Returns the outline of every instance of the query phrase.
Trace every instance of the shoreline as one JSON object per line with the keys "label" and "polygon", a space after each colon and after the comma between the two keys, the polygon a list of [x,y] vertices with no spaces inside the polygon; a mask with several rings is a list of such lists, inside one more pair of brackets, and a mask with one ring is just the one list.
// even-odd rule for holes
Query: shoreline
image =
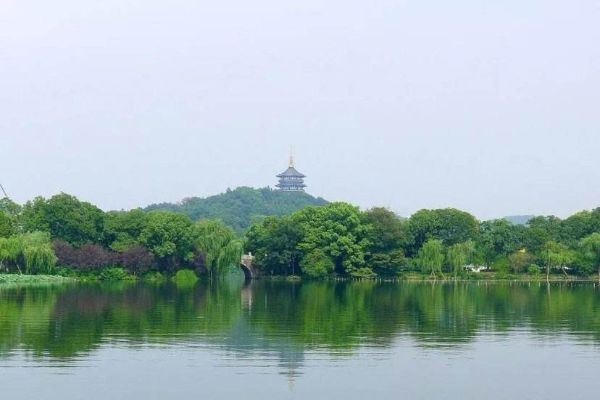
{"label": "shoreline", "polygon": [[[315,282],[350,282],[405,283],[479,283],[483,282],[488,283],[586,283],[600,284],[597,277],[568,277],[562,276],[546,279],[545,275],[535,276],[507,276],[503,277],[491,276],[477,276],[453,278],[449,276],[443,277],[434,277],[427,275],[411,274],[394,278],[388,278],[360,279],[348,277],[330,277],[322,279],[306,279],[296,276],[261,276],[255,280],[270,282],[287,282],[292,283]],[[57,275],[40,275],[12,274],[2,273],[0,277],[0,288],[12,285],[50,285],[80,283],[88,283],[92,281],[87,277],[69,277]],[[108,282],[132,281],[153,284],[157,282],[139,277],[133,279],[130,275],[125,279],[105,281]],[[166,278],[160,282],[167,282],[173,279]],[[199,277],[199,281],[204,281],[203,277]],[[97,283],[103,280],[92,280]]]}

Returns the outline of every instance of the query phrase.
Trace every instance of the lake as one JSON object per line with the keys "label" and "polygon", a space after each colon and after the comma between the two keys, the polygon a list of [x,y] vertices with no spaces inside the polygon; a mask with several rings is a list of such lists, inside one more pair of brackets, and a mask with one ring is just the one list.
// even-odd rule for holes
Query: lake
{"label": "lake", "polygon": [[592,284],[498,283],[436,283],[313,282],[301,283],[257,281],[248,286],[236,281],[189,286],[129,284],[95,284],[36,287],[0,287],[0,380],[3,398],[56,400],[85,399],[169,399],[173,398],[238,399],[589,399],[598,395],[600,363],[600,290]]}

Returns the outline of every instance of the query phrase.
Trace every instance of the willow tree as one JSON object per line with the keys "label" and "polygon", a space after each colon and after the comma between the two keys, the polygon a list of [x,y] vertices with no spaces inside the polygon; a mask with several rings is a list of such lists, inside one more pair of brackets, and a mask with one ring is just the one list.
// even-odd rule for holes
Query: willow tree
{"label": "willow tree", "polygon": [[438,273],[442,274],[442,267],[445,259],[444,248],[443,244],[441,240],[430,239],[423,245],[419,252],[419,261],[423,272],[427,272],[430,271],[431,275],[435,276]]}
{"label": "willow tree", "polygon": [[196,223],[194,227],[194,232],[196,249],[201,252],[205,259],[205,266],[211,278],[217,274],[224,272],[227,268],[240,263],[242,252],[242,242],[238,240],[233,230],[225,225],[219,220],[204,220]]}
{"label": "willow tree", "polygon": [[19,257],[22,253],[23,244],[21,238],[16,236],[13,236],[9,238],[0,238],[0,270],[8,270],[9,265],[14,265],[18,270],[20,274],[21,272],[19,264]]}
{"label": "willow tree", "polygon": [[588,236],[581,241],[581,246],[583,250],[584,254],[598,269],[598,278],[600,283],[600,233],[595,233],[589,236]]}
{"label": "willow tree", "polygon": [[456,244],[450,247],[447,252],[447,258],[448,262],[452,268],[454,274],[455,280],[459,272],[469,263],[472,258],[475,249],[474,242],[470,240],[462,243]]}
{"label": "willow tree", "polygon": [[50,234],[43,232],[34,232],[25,234],[22,237],[23,246],[22,249],[22,256],[25,266],[27,274],[44,273],[51,273],[56,265],[57,259],[50,238]]}

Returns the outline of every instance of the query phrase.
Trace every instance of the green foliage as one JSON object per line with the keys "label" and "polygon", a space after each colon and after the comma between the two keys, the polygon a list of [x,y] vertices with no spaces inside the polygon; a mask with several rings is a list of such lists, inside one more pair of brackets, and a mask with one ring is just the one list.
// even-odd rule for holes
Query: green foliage
{"label": "green foliage", "polygon": [[29,274],[48,274],[53,272],[57,259],[54,253],[49,234],[44,232],[33,232],[14,236],[7,238],[0,238],[0,269],[6,269],[13,268],[20,272],[25,272]]}
{"label": "green foliage", "polygon": [[426,210],[421,210],[411,216],[408,222],[408,230],[414,239],[414,243],[410,248],[410,254],[415,254],[423,245],[427,241],[431,239],[441,240],[444,245],[449,246],[469,240],[475,240],[479,230],[479,224],[475,217],[468,213],[455,209],[450,208],[448,209]]}
{"label": "green foliage", "polygon": [[299,263],[304,253],[297,248],[302,236],[302,231],[300,225],[295,222],[291,217],[268,217],[261,222],[252,226],[246,235],[246,248],[250,250],[255,256],[254,265],[268,275],[294,275],[300,272]]}
{"label": "green foliage", "polygon": [[552,241],[550,241],[545,243],[544,247],[541,253],[541,258],[546,266],[547,277],[552,269],[559,269],[564,272],[566,267],[571,265],[575,259],[575,254],[566,245]]}
{"label": "green foliage", "polygon": [[112,249],[112,250],[122,252],[130,248],[141,245],[140,237],[149,220],[149,214],[139,209],[126,212],[108,212],[105,216],[103,240],[104,244]]}
{"label": "green foliage", "polygon": [[135,280],[135,277],[129,274],[124,268],[118,267],[112,267],[110,268],[106,268],[102,270],[98,276],[98,279],[105,281],[116,281],[131,280]]}
{"label": "green foliage", "polygon": [[147,283],[158,284],[162,284],[166,282],[167,281],[167,277],[163,274],[157,271],[152,271],[147,273],[142,277],[143,281]]}
{"label": "green foliage", "polygon": [[600,278],[600,233],[594,233],[584,238],[581,242],[581,249],[582,247],[584,257],[594,266],[598,269],[599,280]]}
{"label": "green foliage", "polygon": [[88,243],[97,243],[101,241],[103,232],[104,214],[100,209],[87,202],[81,202],[75,197],[62,193],[47,200],[39,197],[27,203],[23,208],[21,218],[24,229],[29,232],[36,231],[41,231],[50,233],[53,239],[60,239],[75,245],[82,245]]}
{"label": "green foliage", "polygon": [[356,270],[365,266],[365,253],[370,244],[368,238],[369,226],[362,223],[361,216],[359,209],[346,203],[333,203],[327,206],[318,208],[310,207],[300,211],[292,216],[293,220],[300,225],[303,235],[297,248],[307,254],[317,250],[321,250],[334,261],[336,271],[341,274],[351,275]]}
{"label": "green foliage", "polygon": [[22,235],[23,256],[26,273],[31,274],[48,274],[52,273],[57,261],[51,242],[50,235],[44,232],[35,232]]}
{"label": "green foliage", "polygon": [[146,211],[163,210],[184,213],[194,221],[205,219],[221,220],[228,226],[232,227],[236,233],[240,234],[246,231],[254,223],[258,223],[267,216],[282,216],[289,215],[308,206],[322,206],[328,204],[323,198],[316,198],[304,192],[285,192],[268,188],[256,189],[245,187],[241,187],[234,190],[229,190],[225,193],[205,198],[192,197],[184,200],[179,204],[164,203],[152,205],[146,208]]}
{"label": "green foliage", "polygon": [[536,258],[525,249],[523,249],[514,253],[509,256],[510,267],[513,272],[518,273],[523,272],[534,260]]}
{"label": "green foliage", "polygon": [[385,253],[381,253],[369,254],[367,264],[376,275],[384,277],[397,277],[408,264],[408,259],[406,258],[402,249],[398,249]]}
{"label": "green foliage", "polygon": [[491,269],[497,273],[497,277],[501,278],[502,277],[506,275],[510,272],[510,261],[508,257],[504,256],[503,256],[495,259],[495,260],[491,265]]}
{"label": "green foliage", "polygon": [[[254,264],[264,275],[293,275],[320,276],[333,274],[344,277],[399,277],[401,273],[421,268],[423,272],[435,275],[449,269],[457,276],[466,264],[486,265],[503,274],[526,272],[533,262],[544,266],[548,276],[552,270],[586,277],[600,266],[600,209],[579,212],[563,220],[552,216],[533,217],[524,225],[515,225],[505,220],[478,222],[471,214],[455,209],[421,210],[405,220],[384,208],[375,208],[362,212],[357,208],[345,203],[328,204],[303,193],[288,193],[266,189],[241,188],[206,199],[189,199],[178,205],[162,205],[167,209],[186,213],[195,218],[213,216],[225,221],[209,220],[195,223],[184,214],[167,211],[147,212],[141,209],[106,213],[94,206],[64,193],[46,199],[39,197],[22,207],[7,199],[0,199],[0,271],[35,273],[56,273],[57,256],[59,265],[97,273],[108,266],[122,266],[139,275],[150,270],[170,275],[183,268],[194,268],[197,273],[222,274],[230,268],[237,268],[243,245],[255,255]],[[255,223],[247,232],[244,243],[236,234],[245,230],[251,223]],[[317,260],[314,267],[306,264],[310,259]],[[306,203],[320,206],[302,208]]]}
{"label": "green foliage", "polygon": [[441,274],[445,257],[444,254],[444,246],[442,240],[433,239],[429,239],[421,248],[418,255],[420,264],[423,272],[433,275]]}
{"label": "green foliage", "polygon": [[140,243],[157,257],[164,260],[171,261],[176,257],[187,260],[193,258],[194,241],[192,223],[188,217],[184,215],[174,213],[157,211],[149,213],[147,217],[147,222],[141,231],[138,239]]}
{"label": "green foliage", "polygon": [[523,247],[522,242],[523,233],[526,228],[520,225],[514,225],[504,220],[494,220],[481,223],[479,235],[476,242],[477,251],[479,259],[486,265],[490,265],[499,257],[504,257],[515,252]]}
{"label": "green foliage", "polygon": [[325,254],[322,250],[316,249],[309,253],[302,259],[301,264],[302,272],[310,278],[321,278],[325,277],[329,275],[333,272],[335,265],[331,258]]}
{"label": "green foliage", "polygon": [[14,219],[10,216],[1,211],[0,212],[0,238],[5,238],[11,236],[16,233],[16,226]]}
{"label": "green foliage", "polygon": [[456,244],[448,248],[447,255],[447,260],[453,272],[455,277],[459,274],[462,274],[464,271],[464,267],[471,262],[475,249],[475,245],[473,241],[470,240],[465,242]]}
{"label": "green foliage", "polygon": [[205,266],[212,277],[216,272],[221,274],[227,270],[231,265],[239,265],[242,253],[242,245],[241,241],[237,239],[233,230],[217,220],[204,220],[196,223],[194,227],[194,235],[196,248],[203,254],[205,261]]}
{"label": "green foliage", "polygon": [[371,226],[369,233],[369,238],[371,243],[370,250],[374,253],[388,253],[396,250],[400,248],[405,248],[411,245],[413,240],[409,231],[408,221],[402,220],[394,213],[387,208],[373,208],[363,213],[363,219],[365,223]]}
{"label": "green foliage", "polygon": [[537,276],[538,275],[541,273],[541,268],[536,264],[530,264],[527,270],[529,274]]}
{"label": "green foliage", "polygon": [[177,286],[182,287],[190,287],[195,285],[199,279],[193,270],[185,269],[177,271],[173,279],[173,280]]}

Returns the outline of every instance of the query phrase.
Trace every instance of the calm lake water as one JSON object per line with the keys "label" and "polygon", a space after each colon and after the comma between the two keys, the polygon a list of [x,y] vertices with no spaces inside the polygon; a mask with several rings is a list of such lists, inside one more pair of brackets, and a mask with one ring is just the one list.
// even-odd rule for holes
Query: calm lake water
{"label": "calm lake water", "polygon": [[0,287],[0,383],[2,398],[58,400],[83,399],[170,399],[174,398],[239,399],[588,399],[600,395],[600,290],[591,284],[554,284],[464,283],[458,284],[345,282],[341,283],[293,283],[260,281],[244,287],[241,283],[201,284],[188,288],[136,284],[39,287]]}

